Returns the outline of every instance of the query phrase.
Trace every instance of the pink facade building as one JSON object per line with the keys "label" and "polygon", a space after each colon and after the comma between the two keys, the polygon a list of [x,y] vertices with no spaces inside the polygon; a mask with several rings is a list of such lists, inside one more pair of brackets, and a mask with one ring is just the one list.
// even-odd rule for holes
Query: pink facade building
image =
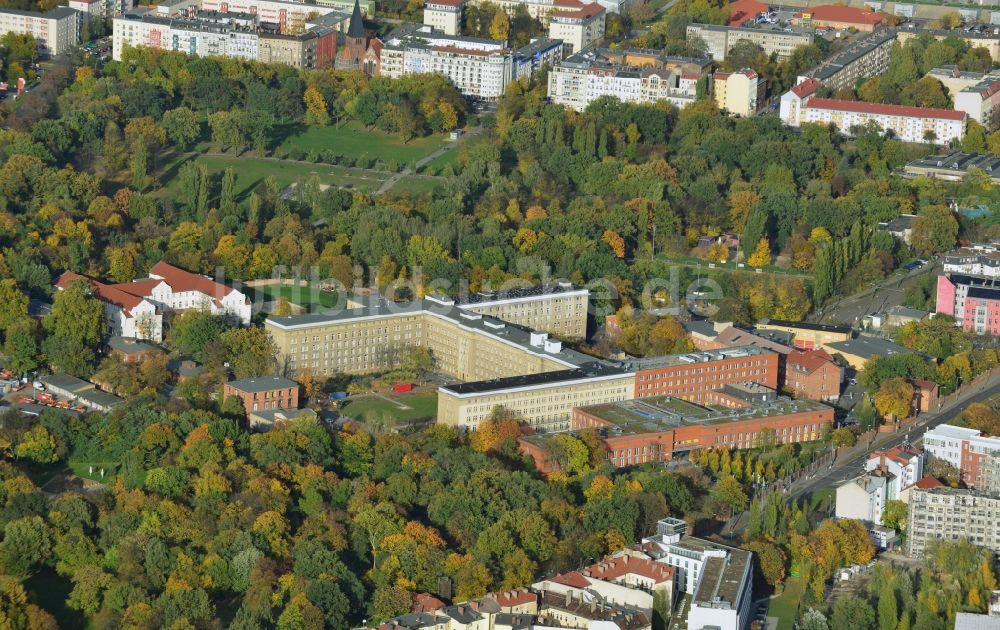
{"label": "pink facade building", "polygon": [[954,317],[958,325],[964,330],[978,334],[1000,335],[1000,283],[996,280],[988,278],[951,274],[938,276],[936,299],[936,312]]}

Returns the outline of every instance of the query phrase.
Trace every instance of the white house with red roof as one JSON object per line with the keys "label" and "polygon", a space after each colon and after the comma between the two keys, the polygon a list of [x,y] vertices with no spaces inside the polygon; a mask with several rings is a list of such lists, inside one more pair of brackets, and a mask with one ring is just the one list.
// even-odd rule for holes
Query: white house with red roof
{"label": "white house with red roof", "polygon": [[202,275],[189,272],[164,262],[159,262],[149,271],[149,277],[125,283],[107,284],[70,272],[63,273],[55,285],[61,291],[75,281],[83,281],[90,286],[95,296],[104,302],[111,335],[156,341],[162,341],[163,313],[196,310],[206,311],[216,315],[230,317],[244,324],[250,323],[252,308],[250,299],[240,291]]}
{"label": "white house with red roof", "polygon": [[598,2],[585,3],[578,0],[557,0],[556,9],[550,14],[549,31],[549,38],[554,39],[562,39],[567,49],[567,54],[572,54],[588,48],[601,41],[605,35],[606,15],[606,9]]}
{"label": "white house with red roof", "polygon": [[780,100],[779,117],[787,126],[799,127],[806,103],[821,86],[820,81],[814,78],[806,78],[783,94]]}
{"label": "white house with red roof", "polygon": [[557,575],[532,585],[534,590],[546,593],[569,597],[576,600],[600,602],[606,605],[630,606],[652,614],[654,595],[658,593],[666,594],[671,609],[676,592],[674,567],[658,562],[649,558],[624,552],[618,555],[610,556],[595,564],[579,570]]}
{"label": "white house with red roof", "polygon": [[923,477],[923,470],[925,458],[924,452],[907,443],[887,449],[874,451],[869,454],[865,464],[865,471],[872,471],[879,468],[886,470],[897,478],[896,488],[897,492],[892,496],[887,496],[889,500],[899,499],[899,491],[916,483]]}
{"label": "white house with red roof", "polygon": [[72,272],[64,272],[56,282],[57,290],[64,290],[76,282],[83,282],[89,286],[93,295],[103,302],[110,335],[161,342],[162,338],[162,311],[154,302],[120,289],[117,285],[105,284]]}
{"label": "white house with red roof", "polygon": [[882,104],[813,97],[806,103],[801,122],[836,125],[840,132],[849,135],[853,134],[853,129],[873,123],[884,133],[890,133],[904,142],[944,144],[961,140],[965,133],[968,116],[965,112],[936,108],[926,108],[900,105]]}

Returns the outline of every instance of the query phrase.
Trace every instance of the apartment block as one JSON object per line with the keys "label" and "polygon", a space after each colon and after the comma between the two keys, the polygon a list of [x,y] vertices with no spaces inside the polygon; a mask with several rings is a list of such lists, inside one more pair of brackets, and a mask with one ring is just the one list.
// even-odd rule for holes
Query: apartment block
{"label": "apartment block", "polygon": [[[957,325],[967,331],[983,334],[1000,335],[1000,286],[996,277],[988,276],[968,276],[956,273],[938,275],[936,294],[936,312],[954,317]],[[992,268],[996,262],[987,254],[975,257],[958,255],[946,255],[945,259],[969,261],[968,266],[980,266],[983,271],[993,272]],[[958,267],[964,263],[953,262],[953,267]]]}
{"label": "apartment block", "polygon": [[595,1],[578,8],[568,8],[557,10],[551,13],[549,24],[549,38],[555,40],[562,40],[567,54],[579,52],[592,47],[603,39],[605,33],[606,9]]}
{"label": "apartment block", "polygon": [[974,120],[984,126],[987,130],[991,131],[997,128],[1000,99],[1000,76],[988,76],[978,83],[964,89],[954,96],[954,110],[968,114],[969,118]]}
{"label": "apartment block", "polygon": [[712,391],[721,389],[726,385],[740,383],[755,383],[773,390],[778,389],[779,357],[777,353],[754,346],[742,346],[717,350],[632,360],[621,364],[623,368],[635,374],[634,398],[642,398],[667,395],[692,402],[707,402]]}
{"label": "apartment block", "polygon": [[777,27],[748,28],[695,23],[687,26],[686,35],[688,42],[700,39],[705,45],[707,54],[714,60],[718,62],[724,61],[729,51],[740,41],[748,41],[759,46],[766,55],[776,55],[780,59],[787,59],[797,47],[813,44],[814,36],[811,32],[795,31],[790,32]]}
{"label": "apartment block", "polygon": [[447,77],[465,97],[483,101],[497,101],[510,82],[547,64],[553,64],[562,59],[562,42],[554,40],[537,40],[518,50],[509,50],[505,41],[447,35],[426,25],[406,24],[388,34],[382,44],[380,74],[393,78],[409,74],[436,73]]}
{"label": "apartment block", "polygon": [[942,109],[870,103],[813,97],[806,104],[803,122],[835,125],[844,134],[853,135],[852,129],[873,123],[885,133],[890,133],[904,142],[944,144],[959,140],[964,136],[968,116],[963,112]]}
{"label": "apartment block", "polygon": [[993,243],[975,243],[958,249],[946,252],[943,257],[943,271],[947,274],[957,274],[982,277],[988,279],[995,279],[1000,278],[1000,245]]}
{"label": "apartment block", "polygon": [[54,56],[68,52],[71,48],[79,44],[79,32],[80,14],[74,9],[67,7],[57,7],[45,13],[12,9],[0,9],[0,33],[12,32],[31,35],[35,38],[40,56]]}
{"label": "apartment block", "polygon": [[496,291],[483,291],[460,297],[456,302],[456,306],[463,311],[484,315],[567,339],[582,339],[586,337],[590,293],[588,289],[574,286],[566,281],[529,287],[502,288]]}
{"label": "apartment block", "polygon": [[1000,552],[1000,498],[979,494],[975,490],[944,488],[923,489],[915,488],[910,492],[907,528],[907,554],[913,557],[922,557],[928,545],[934,540],[955,541],[964,539],[976,545]]}
{"label": "apartment block", "polygon": [[461,34],[462,17],[465,4],[465,0],[429,0],[424,4],[423,24],[447,35],[456,36]]}
{"label": "apartment block", "polygon": [[[898,480],[898,487],[899,491],[913,485],[923,478],[924,465],[926,457],[924,452],[907,443],[884,450],[876,450],[870,453],[865,463],[865,470],[870,472],[879,469],[886,470]],[[889,499],[898,499],[900,495],[896,494],[890,494]]]}
{"label": "apartment block", "polygon": [[899,480],[892,474],[879,468],[837,485],[835,497],[835,516],[840,519],[851,519],[860,520],[869,525],[877,525],[881,524],[886,502],[894,496],[898,497],[899,487]]}
{"label": "apartment block", "polygon": [[[668,68],[668,61],[647,55],[607,54],[611,51],[599,50],[574,55],[564,60],[551,69],[549,74],[548,95],[552,102],[583,111],[593,101],[604,96],[612,96],[626,103],[652,103],[666,100],[680,109],[695,101],[697,96],[697,83],[703,75],[700,71],[686,72]],[[701,64],[688,64],[696,67]]]}
{"label": "apartment block", "polygon": [[964,29],[946,30],[936,29],[900,29],[896,30],[896,36],[901,45],[910,39],[920,37],[930,37],[939,42],[949,38],[961,40],[970,48],[985,48],[994,60],[1000,58],[1000,30],[995,26],[981,32],[965,31]]}
{"label": "apartment block", "polygon": [[720,109],[739,116],[748,117],[756,114],[758,110],[766,101],[766,80],[751,69],[745,68],[733,73],[716,72],[713,76],[713,95],[716,103]]}
{"label": "apartment block", "polygon": [[944,460],[960,471],[962,484],[975,487],[979,481],[981,468],[985,459],[994,453],[1000,452],[1000,438],[983,436],[981,431],[952,425],[942,424],[924,433],[923,446],[928,456]]}
{"label": "apartment block", "polygon": [[532,589],[543,594],[540,616],[544,622],[547,616],[558,622],[557,614],[545,614],[551,606],[546,606],[546,602],[586,600],[596,596],[606,604],[617,607],[627,607],[639,610],[650,619],[653,615],[654,597],[658,594],[663,594],[671,610],[676,599],[676,570],[671,566],[637,554],[631,556],[627,551],[605,558],[596,564],[573,571],[556,575],[532,585]]}
{"label": "apartment block", "polygon": [[809,78],[817,79],[822,85],[836,91],[847,86],[854,87],[859,80],[882,75],[888,68],[892,47],[896,41],[896,30],[883,29],[849,44],[805,75],[798,78],[797,83]]}

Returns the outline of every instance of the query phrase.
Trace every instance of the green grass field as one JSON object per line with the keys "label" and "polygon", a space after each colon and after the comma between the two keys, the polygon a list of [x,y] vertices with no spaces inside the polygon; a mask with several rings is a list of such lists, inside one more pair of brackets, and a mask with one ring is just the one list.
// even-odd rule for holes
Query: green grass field
{"label": "green grass field", "polygon": [[440,173],[440,170],[449,164],[455,164],[458,160],[463,151],[467,151],[477,144],[487,141],[487,138],[481,134],[464,140],[452,150],[446,152],[423,165],[421,172],[434,173]]}
{"label": "green grass field", "polygon": [[417,195],[429,194],[445,182],[439,179],[430,179],[421,177],[407,176],[397,181],[390,190],[391,193]]}
{"label": "green grass field", "polygon": [[[67,468],[74,474],[80,477],[103,483],[108,483],[114,479],[116,472],[116,465],[111,462],[86,462],[71,460],[67,463]],[[103,467],[105,474],[102,479],[100,471]],[[92,465],[93,473],[89,472]]]}
{"label": "green grass field", "polygon": [[[238,201],[246,200],[252,191],[269,176],[274,176],[280,190],[314,173],[319,177],[320,183],[340,187],[347,187],[363,191],[375,191],[388,176],[339,166],[323,164],[304,164],[299,162],[232,156],[209,156],[183,156],[164,165],[160,177],[163,187],[157,194],[175,198],[179,195],[178,171],[183,162],[193,160],[199,164],[205,164],[212,175],[218,177],[228,168],[233,168],[236,175],[235,195]],[[213,198],[212,203],[218,202]]]}
{"label": "green grass field", "polygon": [[313,305],[318,304],[325,308],[333,308],[345,305],[337,303],[337,294],[323,291],[311,287],[280,285],[254,287],[253,291],[259,295],[253,297],[260,297],[264,300],[269,301],[284,297],[293,303],[308,309]]}
{"label": "green grass field", "polygon": [[784,590],[781,595],[771,600],[768,609],[767,615],[778,618],[777,630],[792,630],[799,604],[804,594],[806,586],[805,580],[799,577],[790,577],[785,581]]}
{"label": "green grass field", "polygon": [[[359,397],[355,400],[349,400],[343,408],[343,414],[364,423],[377,419],[386,414],[392,418],[396,424],[435,417],[437,410],[437,392],[430,392],[395,394],[382,394],[384,398],[371,395]],[[400,405],[409,408],[403,410]]]}
{"label": "green grass field", "polygon": [[309,127],[284,139],[278,147],[287,151],[294,147],[305,151],[316,150],[331,150],[340,155],[355,158],[365,156],[372,159],[410,164],[443,146],[447,141],[447,136],[440,134],[419,138],[415,138],[404,144],[397,136],[386,134],[380,131],[365,129],[360,123],[349,121],[338,126],[316,127]]}

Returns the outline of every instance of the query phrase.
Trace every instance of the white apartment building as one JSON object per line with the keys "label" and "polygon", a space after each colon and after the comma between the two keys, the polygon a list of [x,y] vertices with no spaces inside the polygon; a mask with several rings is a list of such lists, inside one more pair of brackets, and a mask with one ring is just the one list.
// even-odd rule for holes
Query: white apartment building
{"label": "white apartment building", "polygon": [[924,450],[931,457],[942,459],[960,471],[963,483],[972,486],[976,485],[983,461],[992,454],[1000,451],[1000,438],[983,436],[981,431],[952,425],[942,424],[926,432],[923,441]]}
{"label": "white apartment building", "polygon": [[731,49],[740,41],[748,41],[761,47],[766,55],[776,55],[780,59],[788,59],[796,48],[814,43],[814,36],[812,32],[790,31],[777,27],[769,28],[747,28],[695,23],[687,26],[686,37],[688,41],[701,40],[705,45],[707,54],[715,61],[723,61]]}
{"label": "white apartment building", "polygon": [[565,45],[567,54],[579,52],[600,42],[605,35],[606,9],[597,2],[593,2],[576,9],[566,9],[554,11],[549,22],[549,38],[562,40]]}
{"label": "white apartment building", "polygon": [[610,63],[599,54],[590,52],[572,56],[552,68],[549,74],[548,97],[555,103],[582,111],[593,101],[603,96],[612,96],[624,102],[637,103],[653,103],[666,100],[680,109],[696,100],[699,74],[677,74],[663,67],[631,67]]}
{"label": "white apartment building", "polygon": [[885,506],[891,495],[897,496],[900,488],[898,478],[882,470],[880,474],[865,474],[845,482],[836,488],[836,498],[835,517],[843,519],[854,519],[864,521],[869,524],[881,524],[882,516]]}
{"label": "white apartment building", "polygon": [[676,589],[691,595],[686,627],[692,630],[747,630],[753,618],[753,553],[703,539],[685,535],[687,524],[682,519],[666,518],[657,522],[657,532],[653,536],[642,539],[643,549],[659,562],[676,568]]}
{"label": "white apartment building", "polygon": [[804,111],[807,102],[821,85],[819,81],[812,78],[803,80],[781,96],[779,108],[779,116],[783,123],[793,127],[799,127],[804,117]]}
{"label": "white apartment building", "polygon": [[912,485],[922,478],[925,459],[924,453],[911,445],[907,444],[888,449],[875,451],[869,454],[865,464],[865,470],[869,472],[879,469],[886,470],[898,480],[896,491],[890,492],[887,498],[893,500],[900,498],[899,491]]}
{"label": "white apartment building", "polygon": [[943,268],[945,273],[957,273],[983,277],[993,279],[1000,278],[1000,245],[993,243],[976,243],[945,253]]}
{"label": "white apartment building", "polygon": [[874,123],[885,133],[890,133],[904,142],[943,144],[961,140],[965,133],[967,117],[965,113],[942,109],[880,104],[812,97],[805,105],[804,115],[800,116],[801,122],[836,125],[842,133],[850,135],[852,128]]}
{"label": "white apartment building", "polygon": [[462,17],[465,4],[464,0],[427,0],[424,5],[423,24],[451,36],[459,36],[461,31]]}
{"label": "white apartment building", "polygon": [[974,86],[982,81],[989,76],[993,76],[993,73],[986,73],[966,71],[962,71],[955,65],[946,65],[929,70],[925,76],[933,78],[941,82],[950,98],[954,99],[957,94],[963,90]]}
{"label": "white apartment building", "polygon": [[936,540],[956,541],[964,539],[976,545],[1000,552],[1000,498],[978,494],[973,490],[946,488],[914,489],[910,494],[907,529],[907,555],[918,558],[922,556],[929,543]]}
{"label": "white apartment building", "polygon": [[746,117],[755,115],[764,100],[765,80],[751,69],[746,68],[732,73],[716,72],[713,76],[713,93],[715,101],[719,108],[735,115]]}
{"label": "white apartment building", "polygon": [[42,56],[53,56],[62,54],[79,44],[79,35],[80,13],[72,8],[63,6],[55,8],[45,13],[10,9],[0,9],[0,33],[12,32],[31,35],[35,38],[39,52]]}
{"label": "white apartment building", "polygon": [[380,74],[393,78],[409,74],[436,73],[447,77],[464,96],[477,100],[497,101],[512,80],[525,72],[532,72],[545,63],[561,59],[562,43],[554,40],[536,40],[524,48],[512,52],[504,41],[446,35],[425,25],[407,24],[393,31],[385,38],[381,58]]}
{"label": "white apartment building", "polygon": [[1000,76],[988,75],[979,82],[972,86],[966,87],[954,96],[954,110],[966,113],[971,119],[975,120],[991,132],[998,126],[998,106],[1000,106]]}

